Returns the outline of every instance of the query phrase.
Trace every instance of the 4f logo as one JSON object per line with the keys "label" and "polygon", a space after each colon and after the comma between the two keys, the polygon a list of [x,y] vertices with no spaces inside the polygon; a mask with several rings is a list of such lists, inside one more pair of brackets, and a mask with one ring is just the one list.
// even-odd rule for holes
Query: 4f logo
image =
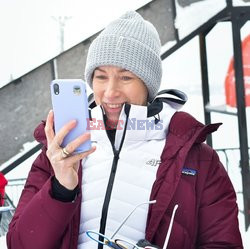
{"label": "4f logo", "polygon": [[162,162],[160,160],[152,159],[150,160],[145,164],[156,167],[157,166]]}

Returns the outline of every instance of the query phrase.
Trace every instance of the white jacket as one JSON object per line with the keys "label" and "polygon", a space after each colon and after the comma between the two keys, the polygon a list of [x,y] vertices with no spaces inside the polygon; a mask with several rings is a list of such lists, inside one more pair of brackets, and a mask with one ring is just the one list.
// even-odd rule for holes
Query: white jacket
{"label": "white jacket", "polygon": [[[156,177],[157,170],[160,163],[160,157],[163,150],[170,120],[175,111],[178,106],[175,104],[173,109],[173,102],[166,103],[159,101],[150,107],[125,104],[121,112],[113,146],[110,141],[104,126],[103,111],[100,105],[91,110],[92,121],[91,140],[96,146],[96,152],[90,155],[83,163],[82,196],[80,233],[79,234],[78,249],[93,249],[98,247],[96,242],[88,238],[86,234],[86,230],[92,230],[100,233],[100,226],[102,227],[102,231],[109,239],[124,219],[138,204],[149,201],[152,186]],[[145,231],[148,205],[141,205],[126,222],[116,235],[115,238],[122,238],[137,243],[137,241],[145,237]]]}

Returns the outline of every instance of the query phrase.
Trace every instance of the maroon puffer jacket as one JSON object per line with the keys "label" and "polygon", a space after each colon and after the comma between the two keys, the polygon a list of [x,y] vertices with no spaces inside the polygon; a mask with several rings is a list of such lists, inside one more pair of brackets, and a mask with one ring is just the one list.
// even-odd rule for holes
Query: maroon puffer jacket
{"label": "maroon puffer jacket", "polygon": [[[174,205],[179,205],[176,213],[168,247],[170,249],[180,249],[237,248],[243,248],[237,220],[238,209],[234,190],[227,174],[220,162],[216,153],[208,146],[202,143],[208,134],[216,130],[220,124],[204,126],[188,114],[183,112],[177,112],[172,118],[169,129],[164,150],[161,157],[161,164],[158,170],[156,180],[151,191],[151,199],[156,199],[157,203],[150,206],[146,230],[146,239],[162,247],[165,239]],[[35,136],[37,140],[45,145],[42,152],[34,162],[14,217],[9,227],[7,236],[8,249],[77,249],[80,214],[81,192],[74,203],[64,203],[51,198],[51,178],[53,171],[46,155],[46,141],[43,122],[35,131]],[[79,178],[81,181],[81,170],[79,170]],[[189,170],[193,174],[188,174]]]}

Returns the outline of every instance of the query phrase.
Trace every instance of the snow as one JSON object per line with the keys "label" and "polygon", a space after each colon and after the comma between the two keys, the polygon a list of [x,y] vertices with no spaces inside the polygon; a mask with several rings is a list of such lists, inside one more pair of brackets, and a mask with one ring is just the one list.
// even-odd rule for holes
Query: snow
{"label": "snow", "polygon": [[177,16],[175,22],[175,26],[179,33],[179,38],[181,39],[185,37],[189,34],[194,30],[203,24],[219,12],[224,8],[226,7],[226,0],[206,0],[198,2],[196,2],[187,7],[182,7],[177,3],[179,2],[175,0],[176,4],[176,14]]}
{"label": "snow", "polygon": [[12,80],[16,79],[54,57],[60,53],[60,38],[59,23],[55,19],[59,20],[59,17],[67,17],[64,32],[64,50],[68,49],[104,28],[111,20],[118,17],[127,10],[134,10],[139,8],[153,0],[128,0],[124,1],[120,0],[108,0],[104,1],[94,0],[88,1],[74,0],[73,5],[71,0],[56,0],[52,1],[48,0],[38,1],[29,0],[17,1],[19,0],[6,1],[0,0],[0,28],[1,32],[0,47],[0,88],[7,84]]}
{"label": "snow", "polygon": [[1,249],[7,249],[6,242],[6,236],[1,236],[0,239],[0,245]]}
{"label": "snow", "polygon": [[[187,93],[189,99],[182,110],[190,113],[203,123],[204,121],[201,88],[201,81],[199,56],[198,37],[194,39],[163,61],[163,77],[161,89],[168,88],[176,88]],[[211,31],[207,37],[208,65],[211,99],[211,104],[216,105],[225,104],[224,83],[226,73],[230,58],[232,57],[231,27],[229,23],[220,23]],[[181,34],[180,38],[184,37],[215,14],[225,7],[225,1],[211,0],[207,0],[201,2],[195,3],[188,7],[184,8],[177,6],[177,13],[176,26]],[[239,147],[238,140],[238,125],[236,117],[217,113],[212,113],[212,122],[223,122],[223,124],[213,136],[213,148],[232,148]],[[228,153],[229,164],[228,173],[231,179],[237,194],[237,197],[240,212],[243,208],[241,172],[239,166],[239,152],[233,150]],[[39,152],[38,152],[17,168],[6,175],[8,179],[21,178],[26,177],[32,163]],[[244,215],[239,212],[239,223],[245,249],[250,247],[250,229],[245,233]],[[37,143],[35,142],[29,144],[25,144],[23,151],[0,167],[0,170],[24,153]],[[242,29],[242,38],[249,34],[250,26],[250,21]],[[162,47],[162,52],[164,52],[175,44],[173,41],[166,44]],[[0,248],[5,249],[6,246],[4,237],[0,237]],[[225,154],[219,152],[221,160],[225,165],[226,159]],[[246,108],[248,124],[250,124],[250,108]],[[249,4],[238,0],[233,4]],[[250,137],[250,127],[248,127],[249,135]]]}
{"label": "snow", "polygon": [[[163,79],[161,89],[168,88],[176,88],[182,90],[188,94],[189,99],[183,108],[183,110],[189,112],[202,122],[204,122],[203,113],[203,109],[201,91],[201,85],[199,61],[199,56],[198,39],[193,39],[192,41],[163,61]],[[223,122],[223,126],[213,135],[214,148],[238,147],[237,122],[236,117],[229,116],[216,113],[212,115],[212,122]],[[231,151],[228,155],[230,164],[229,165],[228,172],[237,193],[238,205],[241,212],[243,210],[242,186],[241,173],[239,166],[239,151]],[[215,48],[218,43],[218,39],[227,39],[227,35],[231,31],[225,23],[222,27],[215,28],[213,35],[216,39],[209,38],[208,41],[209,41],[208,45]],[[24,177],[27,172],[38,153],[18,167],[17,169],[7,175],[8,179],[12,179],[16,176]],[[250,229],[245,233],[244,216],[240,211],[239,213],[239,218],[240,228],[245,248],[250,248]],[[217,67],[224,68],[224,75],[231,55],[230,50],[225,49],[223,56],[225,59],[218,62]],[[213,96],[212,101],[215,103],[223,103],[224,99],[224,95],[223,90],[217,91],[212,91]],[[223,87],[223,74],[218,79],[211,82],[211,88],[215,87],[220,83]],[[224,166],[225,164],[225,155],[220,152],[219,154]],[[6,242],[1,242],[2,238],[0,238],[0,245],[2,249]],[[250,112],[247,108],[248,116],[250,118]],[[210,64],[215,62],[210,58]],[[228,136],[228,131],[230,132],[230,136]],[[27,149],[31,144],[26,146]],[[219,45],[218,49],[221,49]],[[218,59],[217,57],[212,59]],[[236,131],[233,133],[230,131]]]}
{"label": "snow", "polygon": [[[0,171],[1,171],[9,165],[15,161],[37,145],[38,145],[38,142],[36,141],[32,141],[34,142],[28,142],[23,145],[23,147],[18,154],[14,156],[10,159],[1,165],[0,166]],[[17,177],[11,172],[9,172],[7,176],[8,176],[8,179],[14,179]],[[26,174],[21,174],[23,173],[19,172],[18,175],[19,178],[23,178],[26,177]]]}
{"label": "snow", "polygon": [[6,212],[10,210],[14,210],[15,209],[11,206],[2,206],[4,207],[0,207],[0,212]]}
{"label": "snow", "polygon": [[170,41],[166,43],[167,44],[162,45],[161,50],[161,54],[162,54],[166,51],[168,50],[175,45],[176,45],[176,41]]}
{"label": "snow", "polygon": [[[194,38],[188,43],[163,61],[163,77],[161,89],[170,88],[176,88],[183,91],[188,95],[189,99],[182,110],[189,112],[200,121],[204,123],[201,83],[200,63],[198,38]],[[227,23],[220,23],[211,31],[207,38],[208,64],[208,68],[211,98],[211,104],[216,105],[225,104],[224,83],[227,70],[232,55],[231,26]],[[213,135],[213,147],[217,149],[222,148],[239,148],[238,127],[237,116],[225,115],[218,113],[211,113],[212,123],[223,122],[223,125]],[[245,227],[243,211],[242,182],[241,177],[241,170],[239,167],[239,151],[231,150],[228,154],[229,163],[228,172],[237,194],[237,198],[240,212],[238,217],[244,245],[244,248],[250,248],[250,229],[245,233]],[[247,114],[248,134],[248,139],[250,142],[250,107],[246,107]],[[250,21],[242,29],[242,39],[249,34],[250,26]],[[223,153],[219,151],[219,155],[224,165],[226,165],[226,159]]]}
{"label": "snow", "polygon": [[250,1],[248,0],[248,2],[244,2],[243,0],[233,0],[233,6],[250,6]]}

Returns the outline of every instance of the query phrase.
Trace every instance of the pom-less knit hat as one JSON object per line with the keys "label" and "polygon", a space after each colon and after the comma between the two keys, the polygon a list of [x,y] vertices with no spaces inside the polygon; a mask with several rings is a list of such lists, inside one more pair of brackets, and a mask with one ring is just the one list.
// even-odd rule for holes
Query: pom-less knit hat
{"label": "pom-less knit hat", "polygon": [[158,33],[153,25],[149,22],[143,19],[141,15],[134,11],[130,11],[108,25],[91,44],[88,53],[85,71],[85,78],[88,84],[92,87],[92,76],[94,71],[97,67],[110,65],[119,67],[131,71],[145,83],[149,93],[149,100],[152,100],[158,92],[160,86],[162,74],[162,65],[160,55],[161,44]]}

